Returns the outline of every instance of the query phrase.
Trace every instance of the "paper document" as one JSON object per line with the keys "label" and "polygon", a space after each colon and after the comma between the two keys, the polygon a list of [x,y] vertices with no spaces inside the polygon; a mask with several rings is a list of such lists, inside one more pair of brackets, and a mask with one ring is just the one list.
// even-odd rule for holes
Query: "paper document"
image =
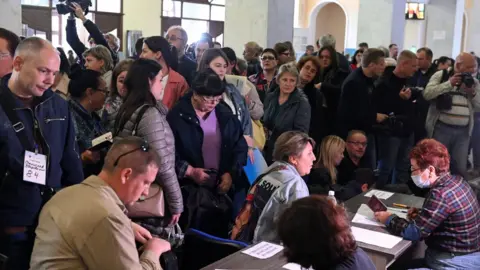
{"label": "paper document", "polygon": [[[293,270],[302,270],[307,268],[302,268],[302,266],[298,264],[294,263],[289,263],[283,266],[284,269]],[[313,270],[313,268],[309,268],[308,270]]]}
{"label": "paper document", "polygon": [[372,197],[370,196],[374,195],[379,199],[385,199],[385,200],[392,196],[394,193],[384,191],[373,189],[372,190],[365,194],[364,196],[367,197]]}
{"label": "paper document", "polygon": [[266,242],[261,242],[246,250],[242,251],[242,253],[246,254],[253,257],[261,259],[265,259],[269,258],[273,256],[282,250],[283,250],[283,246]]}
{"label": "paper document", "polygon": [[393,248],[396,245],[402,240],[402,238],[387,234],[360,228],[352,226],[351,229],[354,237],[356,241],[389,249]]}
{"label": "paper document", "polygon": [[374,213],[366,204],[361,204],[357,212],[351,222],[363,224],[376,226],[385,227],[385,225],[375,220]]}
{"label": "paper document", "polygon": [[389,212],[396,215],[401,218],[407,219],[407,215],[408,211],[407,209],[402,209],[390,207],[386,207],[388,208],[388,212]]}

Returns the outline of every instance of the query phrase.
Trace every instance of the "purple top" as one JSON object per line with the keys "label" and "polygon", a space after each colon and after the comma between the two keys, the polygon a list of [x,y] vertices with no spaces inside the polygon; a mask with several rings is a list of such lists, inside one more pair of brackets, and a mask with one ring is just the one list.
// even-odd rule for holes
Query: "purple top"
{"label": "purple top", "polygon": [[204,169],[213,169],[218,170],[219,166],[221,145],[221,137],[220,128],[216,116],[215,109],[210,112],[206,120],[199,118],[200,127],[202,128],[204,136],[203,137],[202,152],[204,163]]}

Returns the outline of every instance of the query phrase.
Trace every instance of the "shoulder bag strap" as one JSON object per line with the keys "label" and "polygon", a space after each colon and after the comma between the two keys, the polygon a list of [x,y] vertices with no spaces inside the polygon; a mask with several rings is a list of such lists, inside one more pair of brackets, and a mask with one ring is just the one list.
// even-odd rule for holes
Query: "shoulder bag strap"
{"label": "shoulder bag strap", "polygon": [[137,131],[140,122],[142,118],[145,113],[151,106],[147,105],[143,105],[139,111],[135,120],[134,126],[132,130],[132,136],[136,136]]}
{"label": "shoulder bag strap", "polygon": [[[15,99],[9,93],[5,92],[9,90],[3,88],[0,94],[0,103],[5,113],[9,119],[16,134],[20,142],[25,149],[26,150],[33,151],[35,147],[29,140],[26,132],[24,124],[22,123],[14,109]],[[37,119],[33,119],[35,128],[38,128],[38,124],[36,120]]]}

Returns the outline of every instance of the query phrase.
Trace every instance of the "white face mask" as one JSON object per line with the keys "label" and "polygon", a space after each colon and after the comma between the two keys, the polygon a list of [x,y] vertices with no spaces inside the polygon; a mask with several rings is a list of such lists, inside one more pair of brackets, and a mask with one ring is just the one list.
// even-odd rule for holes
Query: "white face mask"
{"label": "white face mask", "polygon": [[424,188],[429,188],[430,186],[430,181],[426,180],[423,180],[421,176],[422,176],[423,172],[422,174],[416,175],[412,175],[411,177],[416,186],[423,189]]}

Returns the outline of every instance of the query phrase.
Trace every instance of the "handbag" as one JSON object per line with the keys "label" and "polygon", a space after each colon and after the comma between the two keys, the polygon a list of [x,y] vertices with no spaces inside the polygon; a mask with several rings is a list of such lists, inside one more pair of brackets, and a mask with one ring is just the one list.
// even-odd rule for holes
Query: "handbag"
{"label": "handbag", "polygon": [[[165,201],[162,187],[156,183],[152,183],[149,188],[148,197],[142,198],[136,202],[131,205],[127,206],[128,213],[128,217],[132,218],[149,217],[164,217],[165,213]],[[137,132],[138,126],[144,114],[151,106],[144,105],[140,110],[136,118],[134,126],[132,130],[132,136],[135,136]]]}

